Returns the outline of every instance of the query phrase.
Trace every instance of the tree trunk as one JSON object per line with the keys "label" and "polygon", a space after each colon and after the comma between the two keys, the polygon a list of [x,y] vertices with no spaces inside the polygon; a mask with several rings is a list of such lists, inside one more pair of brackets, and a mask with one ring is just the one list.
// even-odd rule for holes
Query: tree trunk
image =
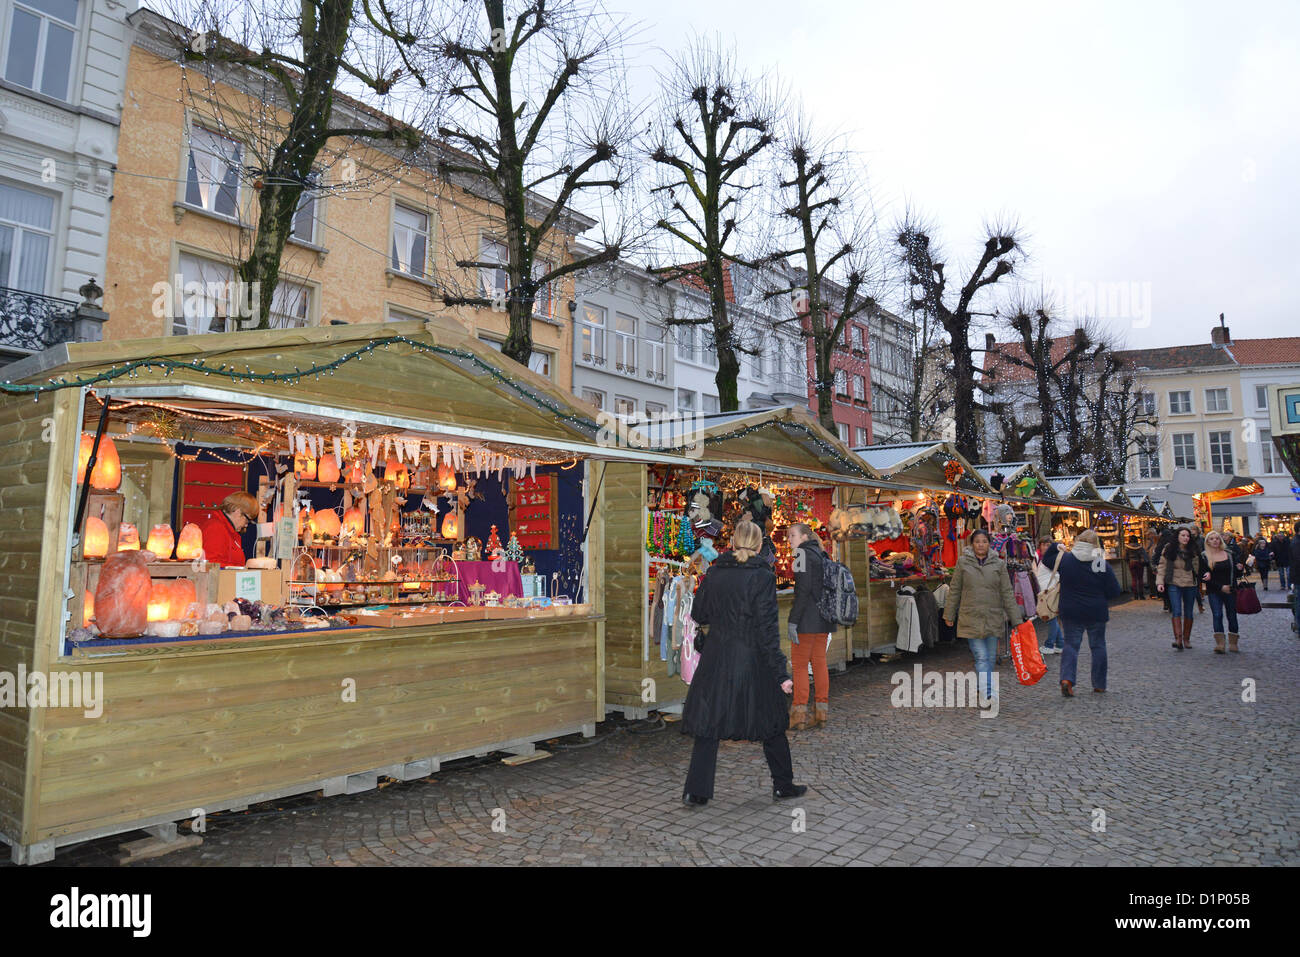
{"label": "tree trunk", "polygon": [[956,425],[956,447],[960,454],[973,463],[983,461],[980,452],[975,418],[976,410],[974,374],[972,353],[968,341],[968,328],[958,330],[950,329],[950,348],[953,359],[954,417]]}

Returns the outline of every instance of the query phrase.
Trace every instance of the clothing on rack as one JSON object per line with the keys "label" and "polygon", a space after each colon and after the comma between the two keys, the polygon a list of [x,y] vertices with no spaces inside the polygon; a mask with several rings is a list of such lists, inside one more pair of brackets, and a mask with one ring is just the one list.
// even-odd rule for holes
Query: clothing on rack
{"label": "clothing on rack", "polygon": [[896,592],[896,620],[898,628],[894,644],[896,649],[901,652],[914,652],[922,648],[921,620],[915,595],[915,588],[911,586],[902,586]]}
{"label": "clothing on rack", "polygon": [[940,637],[939,626],[940,615],[939,607],[934,594],[924,586],[915,586],[914,590],[916,603],[920,619],[922,643],[928,648],[936,646]]}

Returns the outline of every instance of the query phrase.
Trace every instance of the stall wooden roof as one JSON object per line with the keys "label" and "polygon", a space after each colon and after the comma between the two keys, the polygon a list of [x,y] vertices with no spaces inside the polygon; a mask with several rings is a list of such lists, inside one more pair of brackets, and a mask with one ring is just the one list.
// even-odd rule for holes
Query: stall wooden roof
{"label": "stall wooden roof", "polygon": [[1089,501],[1100,502],[1104,500],[1091,476],[1090,475],[1051,476],[1050,479],[1060,499],[1070,501]]}
{"label": "stall wooden roof", "polygon": [[[955,491],[990,496],[998,494],[979,471],[958,452],[953,444],[946,442],[922,442],[888,445],[877,445],[854,448],[854,452],[887,479],[928,489],[951,489]],[[964,467],[964,471],[956,486],[948,485],[944,471],[944,463],[953,458]]]}
{"label": "stall wooden roof", "polygon": [[1136,510],[1136,506],[1128,496],[1123,487],[1118,485],[1111,485],[1107,486],[1096,486],[1096,490],[1103,500],[1113,505],[1121,506],[1127,509]]}
{"label": "stall wooden roof", "polygon": [[[678,454],[698,456],[697,465],[742,470],[763,470],[842,483],[879,486],[881,475],[834,435],[823,428],[815,417],[805,409],[787,406],[762,410],[704,414],[680,420],[669,419],[642,427],[650,448]],[[678,430],[686,426],[685,436]]]}
{"label": "stall wooden roof", "polygon": [[[690,465],[682,456],[631,449],[604,440],[595,408],[558,388],[554,383],[509,359],[449,320],[411,321],[226,333],[61,345],[14,364],[5,369],[7,382],[88,381],[99,395],[117,398],[182,398],[221,409],[238,408],[305,419],[351,417],[360,423],[402,430],[438,432],[453,441],[509,445],[557,458],[564,453]],[[256,381],[256,374],[287,373],[302,372],[296,381]],[[230,379],[230,371],[255,378]]]}
{"label": "stall wooden roof", "polygon": [[1026,462],[998,463],[974,466],[985,480],[991,482],[992,476],[1000,473],[1003,477],[1002,491],[1009,496],[1017,484],[1024,479],[1031,476],[1037,479],[1034,494],[1029,498],[1056,498],[1057,492],[1048,477],[1033,463]]}

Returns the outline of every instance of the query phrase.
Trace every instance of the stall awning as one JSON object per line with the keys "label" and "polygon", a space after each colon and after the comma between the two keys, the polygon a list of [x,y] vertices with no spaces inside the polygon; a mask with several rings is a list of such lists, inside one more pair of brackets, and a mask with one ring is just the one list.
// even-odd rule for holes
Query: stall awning
{"label": "stall awning", "polygon": [[1057,492],[1049,479],[1037,466],[1029,462],[1013,462],[974,466],[980,474],[992,486],[994,477],[1000,474],[1003,478],[1000,490],[1005,494],[1012,495],[1023,498],[1040,498],[1049,499],[1057,497]]}
{"label": "stall awning", "polygon": [[1262,494],[1263,489],[1259,482],[1249,477],[1186,469],[1175,469],[1168,488],[1170,492],[1187,495],[1198,495],[1207,497],[1211,501],[1219,501],[1224,499],[1252,495]]}
{"label": "stall awning", "polygon": [[225,412],[250,413],[307,426],[322,420],[351,419],[363,428],[419,433],[453,442],[474,443],[535,458],[592,457],[691,465],[685,456],[630,448],[611,437],[596,409],[484,344],[449,319],[256,331],[61,345],[7,367],[7,379],[28,389],[63,382],[85,385],[99,396],[125,401],[186,400],[187,405]]}
{"label": "stall awning", "polygon": [[[914,484],[918,488],[935,490],[944,489],[984,496],[992,496],[997,494],[980,472],[960,454],[951,442],[924,442],[858,447],[852,450],[886,479],[903,484]],[[949,481],[950,463],[955,463],[960,469],[960,476],[955,483]]]}

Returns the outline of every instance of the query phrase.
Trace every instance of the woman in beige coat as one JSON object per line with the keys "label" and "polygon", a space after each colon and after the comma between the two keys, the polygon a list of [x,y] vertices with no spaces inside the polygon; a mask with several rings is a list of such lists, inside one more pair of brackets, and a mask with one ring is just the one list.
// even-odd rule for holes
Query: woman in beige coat
{"label": "woman in beige coat", "polygon": [[958,637],[967,639],[975,661],[976,671],[984,677],[985,695],[991,699],[996,698],[992,680],[998,642],[1008,621],[1015,627],[1025,619],[1015,599],[1007,567],[1004,561],[991,553],[989,533],[981,529],[972,533],[969,542],[970,548],[959,556],[951,582],[943,616],[950,626],[956,623]]}

